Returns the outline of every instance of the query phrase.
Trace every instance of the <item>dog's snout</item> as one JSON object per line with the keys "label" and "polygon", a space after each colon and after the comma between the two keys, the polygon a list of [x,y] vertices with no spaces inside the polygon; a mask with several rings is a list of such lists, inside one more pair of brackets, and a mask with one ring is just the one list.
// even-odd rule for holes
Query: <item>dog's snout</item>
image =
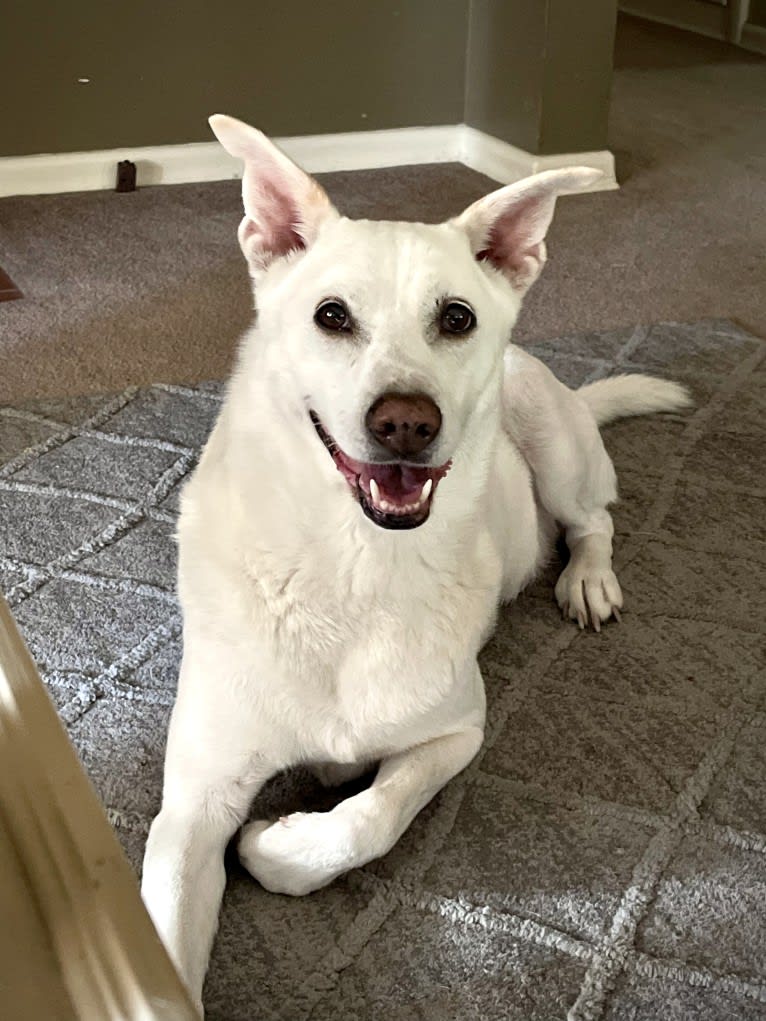
{"label": "dog's snout", "polygon": [[392,394],[385,394],[376,400],[367,412],[366,423],[369,432],[375,441],[392,453],[405,458],[419,454],[435,439],[441,429],[442,417],[440,410],[433,400],[424,394]]}

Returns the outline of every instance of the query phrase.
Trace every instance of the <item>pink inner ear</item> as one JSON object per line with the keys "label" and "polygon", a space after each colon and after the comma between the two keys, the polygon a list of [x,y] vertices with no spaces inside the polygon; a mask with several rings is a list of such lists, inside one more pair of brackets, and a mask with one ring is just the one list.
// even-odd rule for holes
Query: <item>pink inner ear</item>
{"label": "pink inner ear", "polygon": [[301,230],[301,218],[297,204],[277,175],[271,176],[262,168],[260,178],[254,183],[248,182],[247,220],[241,236],[241,242],[249,241],[254,255],[259,254],[266,262],[307,246]]}
{"label": "pink inner ear", "polygon": [[534,195],[513,204],[496,217],[490,224],[485,243],[475,257],[492,263],[497,270],[509,277],[515,286],[528,287],[538,274],[545,258],[544,237],[553,211],[554,197],[545,195]]}
{"label": "pink inner ear", "polygon": [[539,222],[540,202],[538,198],[533,198],[513,206],[494,220],[490,227],[485,245],[477,255],[478,260],[487,260],[504,272],[512,275],[525,267],[526,259],[539,257],[541,241]]}
{"label": "pink inner ear", "polygon": [[267,180],[262,184],[263,236],[263,244],[274,257],[285,255],[291,251],[305,248],[305,240],[299,232],[300,216],[295,202],[273,182]]}

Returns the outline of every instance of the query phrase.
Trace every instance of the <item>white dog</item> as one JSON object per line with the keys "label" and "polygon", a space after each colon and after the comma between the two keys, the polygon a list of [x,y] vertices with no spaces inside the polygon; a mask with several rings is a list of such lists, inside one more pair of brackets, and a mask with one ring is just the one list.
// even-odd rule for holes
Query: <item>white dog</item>
{"label": "white dog", "polygon": [[523,297],[546,261],[544,241],[557,194],[589,186],[599,173],[579,168],[546,172],[495,191],[443,225],[353,221],[339,215],[320,186],[255,129],[220,115],[210,125],[228,152],[244,160],[244,217],[238,234],[255,286],[258,318],[245,339],[221,415],[181,501],[179,591],[184,614],[184,655],[168,741],[163,808],[151,827],[144,866],[143,895],[159,932],[198,1003],[225,883],[223,852],[264,782],[284,768],[307,762],[326,783],[342,782],[379,763],[373,785],[326,813],[296,814],[276,822],[252,821],[241,832],[238,851],[246,868],[267,890],[301,896],[386,853],[436,792],[473,759],[482,742],[486,702],[476,656],[491,631],[499,604],[516,597],[548,554],[557,522],[564,530],[571,557],[555,589],[565,615],[597,629],[623,605],[611,565],[613,525],[606,506],[616,499],[615,472],[602,444],[597,424],[624,415],[679,408],[689,400],[677,384],[635,375],[600,381],[572,392],[539,361],[508,343]]}

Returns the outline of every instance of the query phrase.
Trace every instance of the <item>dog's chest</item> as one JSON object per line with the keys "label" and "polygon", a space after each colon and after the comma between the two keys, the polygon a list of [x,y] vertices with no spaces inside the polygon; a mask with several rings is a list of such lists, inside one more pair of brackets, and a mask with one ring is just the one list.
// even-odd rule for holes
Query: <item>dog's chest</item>
{"label": "dog's chest", "polygon": [[289,564],[264,561],[250,566],[260,638],[266,643],[278,677],[277,714],[289,722],[305,754],[352,760],[370,750],[404,746],[431,724],[437,732],[451,713],[461,712],[467,689],[475,683],[474,661],[481,636],[489,628],[497,603],[499,568],[477,537],[459,558],[423,555],[383,560],[372,551],[356,549],[352,557],[342,555]]}

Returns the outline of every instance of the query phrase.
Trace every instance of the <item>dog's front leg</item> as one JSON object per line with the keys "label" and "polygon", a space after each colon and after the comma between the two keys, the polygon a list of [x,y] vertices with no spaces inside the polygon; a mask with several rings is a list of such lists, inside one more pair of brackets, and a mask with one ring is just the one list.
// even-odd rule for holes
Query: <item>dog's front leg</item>
{"label": "dog's front leg", "polygon": [[484,731],[477,725],[430,741],[384,759],[370,788],[344,801],[328,813],[296,813],[271,824],[262,820],[245,826],[239,842],[239,853],[243,864],[264,887],[273,892],[297,895],[307,894],[324,886],[343,873],[384,855],[391,849],[418,813],[448,781],[468,765],[481,747]]}
{"label": "dog's front leg", "polygon": [[182,713],[177,706],[170,726],[162,809],[150,828],[143,867],[142,896],[160,936],[200,1011],[202,989],[225,883],[224,856],[226,845],[243,821],[258,790],[277,769],[254,755],[236,741],[233,726],[223,726],[217,736],[206,728],[210,708],[201,704],[196,713],[188,703]]}

